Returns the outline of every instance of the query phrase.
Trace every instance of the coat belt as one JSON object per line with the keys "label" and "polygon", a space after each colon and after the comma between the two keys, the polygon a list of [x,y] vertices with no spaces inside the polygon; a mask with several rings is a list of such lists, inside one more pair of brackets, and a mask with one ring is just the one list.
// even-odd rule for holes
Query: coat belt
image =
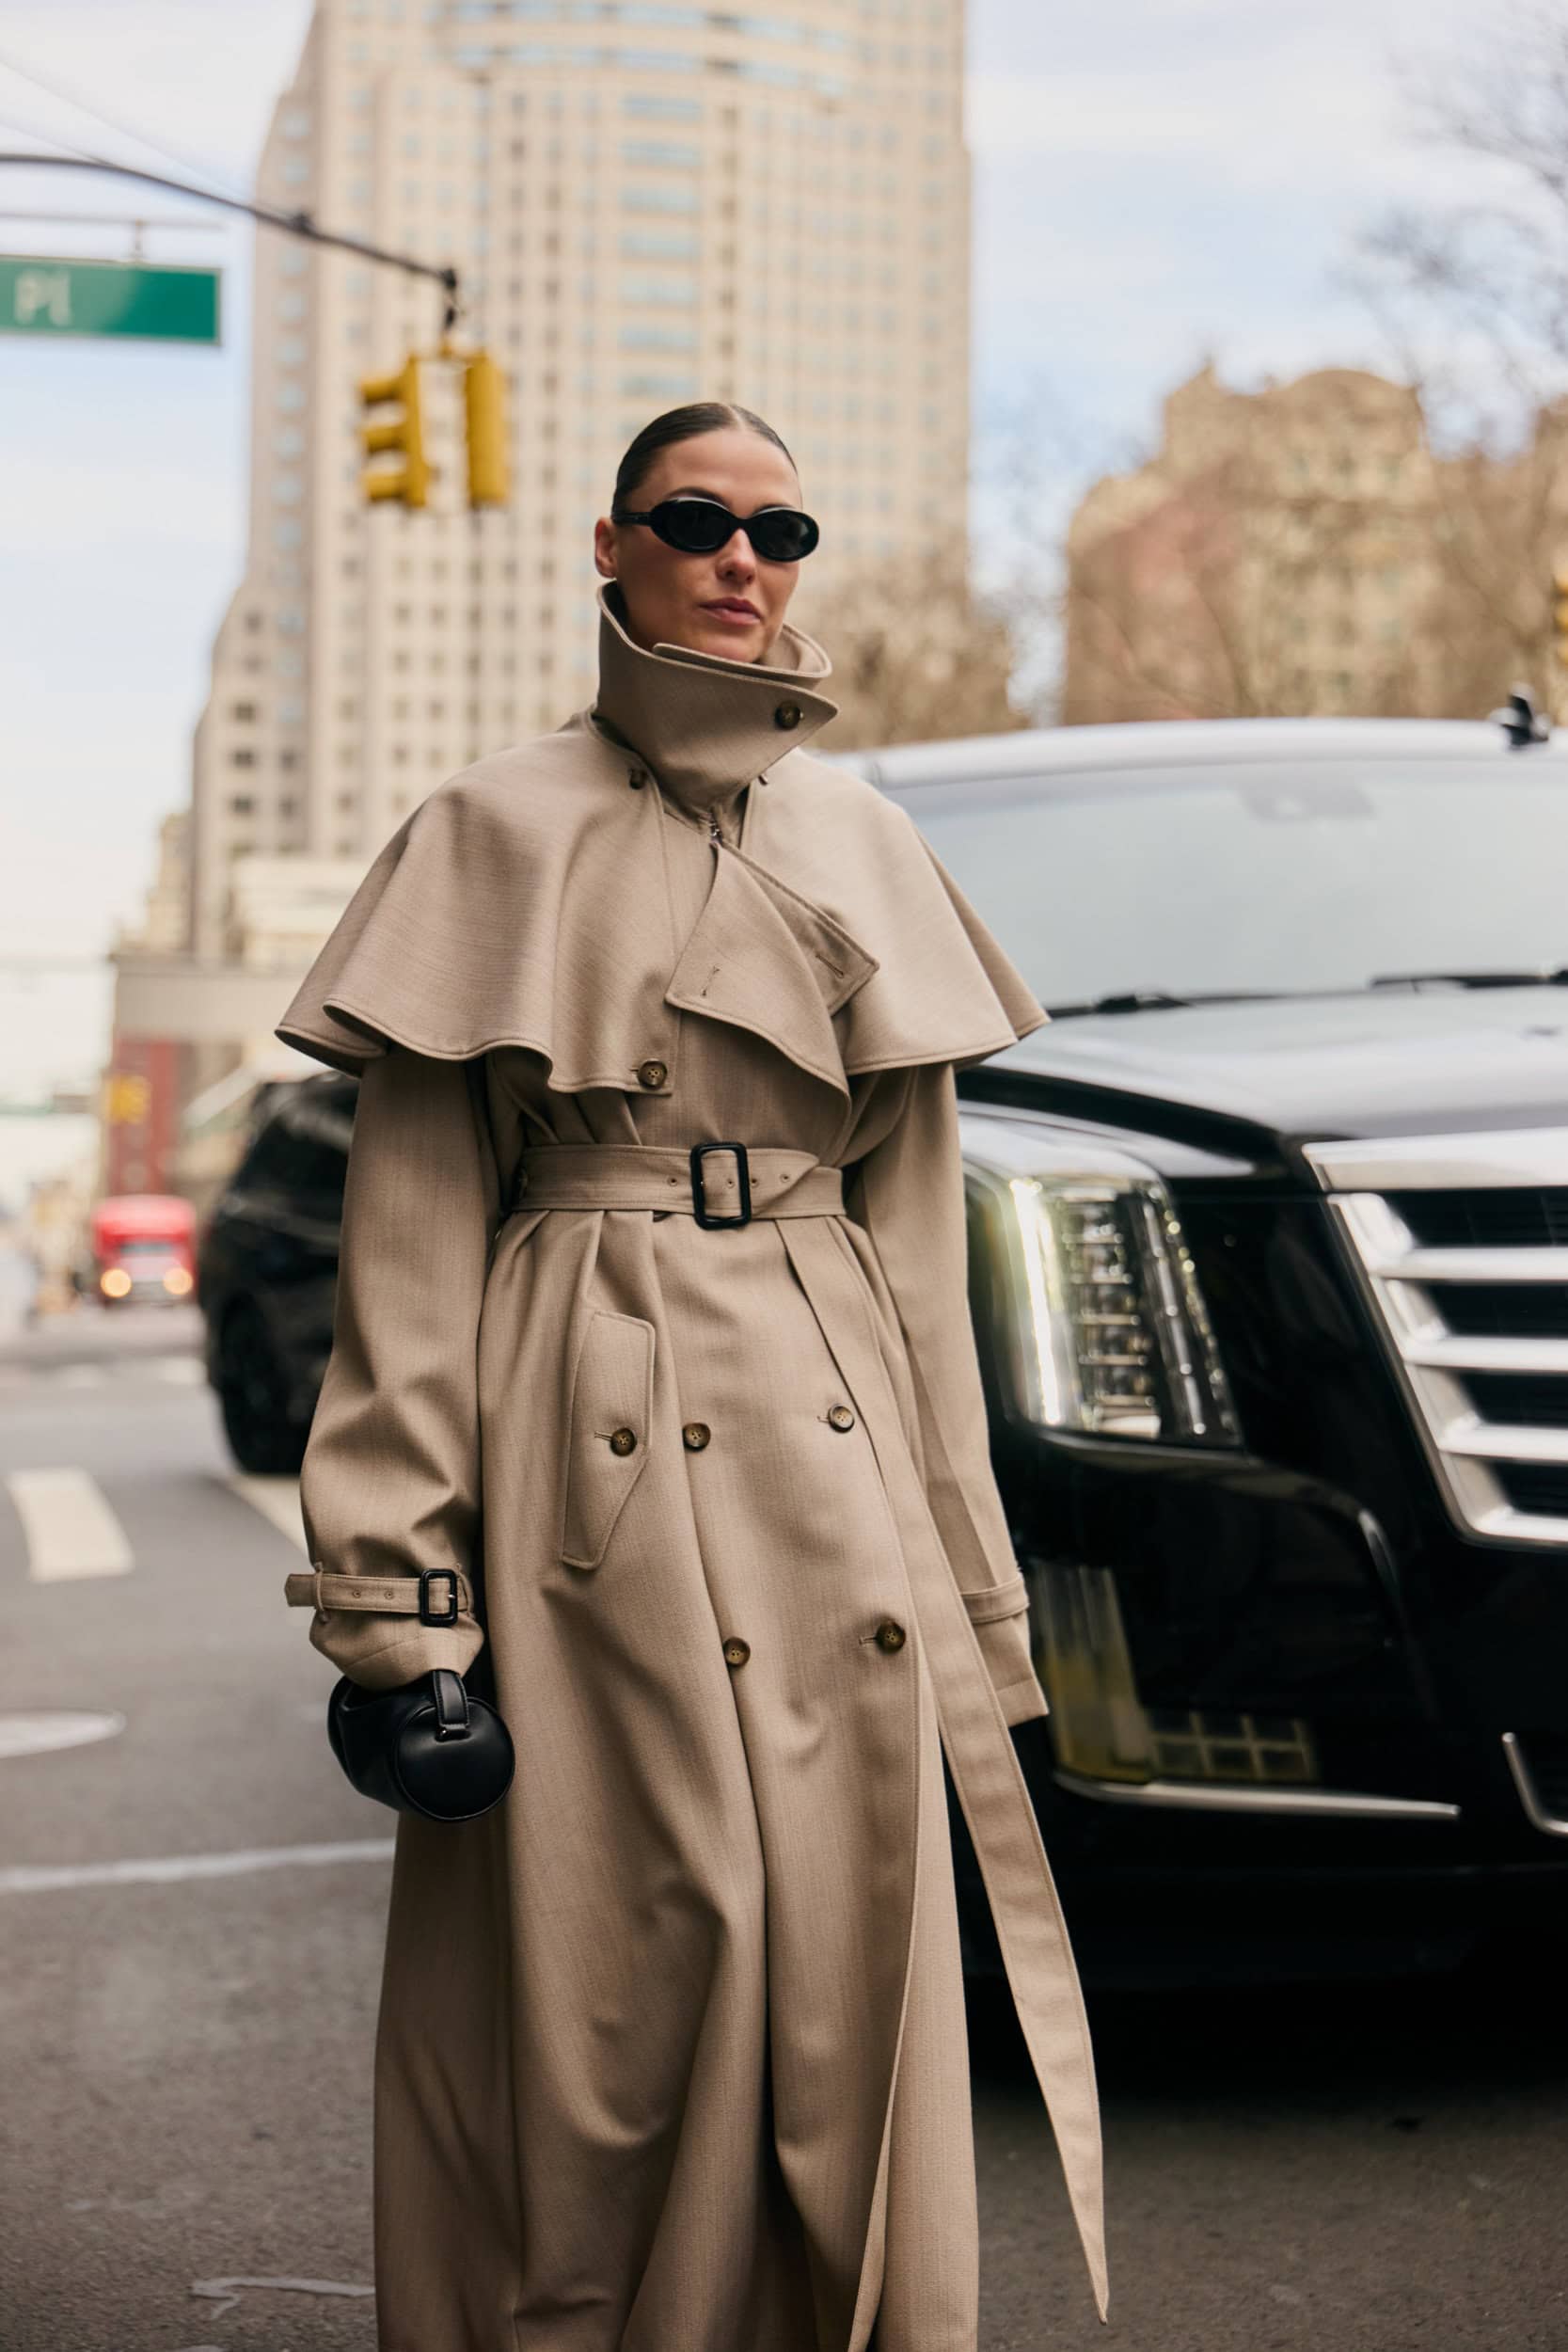
{"label": "coat belt", "polygon": [[[535,1208],[671,1210],[698,1215],[692,1153],[685,1149],[646,1146],[557,1145],[530,1148],[520,1155],[512,1206],[513,1213]],[[741,1224],[742,1177],[749,1178],[750,1218],[840,1216],[844,1213],[842,1170],[799,1150],[716,1142],[700,1147],[702,1205],[711,1221]]]}

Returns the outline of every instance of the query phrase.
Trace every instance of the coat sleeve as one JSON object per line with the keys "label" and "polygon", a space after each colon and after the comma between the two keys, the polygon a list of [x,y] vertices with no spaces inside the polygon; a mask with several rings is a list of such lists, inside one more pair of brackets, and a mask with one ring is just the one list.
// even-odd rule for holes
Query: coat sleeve
{"label": "coat sleeve", "polygon": [[868,1232],[900,1321],[911,1373],[928,1502],[1006,1720],[1015,1724],[1047,1713],[1047,1703],[1032,1665],[1025,1581],[1018,1568],[990,1462],[987,1412],[968,1303],[966,1228],[957,1094],[951,1062],[911,1068],[903,1109],[891,1130],[854,1165],[845,1184],[847,1212]]}
{"label": "coat sleeve", "polygon": [[355,1681],[373,1689],[392,1688],[437,1666],[465,1671],[483,1645],[469,1581],[480,1543],[480,1442],[476,1368],[477,1333],[499,1184],[480,1093],[467,1067],[395,1047],[363,1071],[349,1155],[331,1351],[300,1474],[301,1503],[311,1569],[380,1582],[430,1569],[457,1571],[464,1579],[459,1622],[445,1629],[366,1606],[318,1608],[310,1624],[310,1642]]}

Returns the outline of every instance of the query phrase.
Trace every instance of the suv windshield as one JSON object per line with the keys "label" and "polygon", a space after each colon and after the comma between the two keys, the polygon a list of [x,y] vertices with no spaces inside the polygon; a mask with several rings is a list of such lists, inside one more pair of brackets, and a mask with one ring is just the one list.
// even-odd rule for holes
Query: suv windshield
{"label": "suv windshield", "polygon": [[947,868],[1047,1007],[1148,990],[1176,995],[1355,991],[1396,974],[1553,971],[1568,964],[1568,765],[1525,753],[1488,760],[1393,756],[1098,770],[977,784],[962,794],[910,791],[904,803]]}

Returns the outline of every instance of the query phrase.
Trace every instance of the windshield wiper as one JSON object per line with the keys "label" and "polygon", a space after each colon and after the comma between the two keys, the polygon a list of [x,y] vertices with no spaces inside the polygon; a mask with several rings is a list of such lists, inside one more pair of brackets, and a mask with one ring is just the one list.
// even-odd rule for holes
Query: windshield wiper
{"label": "windshield wiper", "polygon": [[1051,1020],[1078,1016],[1129,1014],[1149,1009],[1178,1009],[1200,1005],[1275,1001],[1291,992],[1209,992],[1179,995],[1156,989],[1125,991],[1102,995],[1091,1000],[1050,1006],[1046,1008]]}
{"label": "windshield wiper", "polygon": [[1368,989],[1420,988],[1426,985],[1444,984],[1463,989],[1511,988],[1533,986],[1568,986],[1568,967],[1555,969],[1540,967],[1531,970],[1428,971],[1374,976],[1367,983]]}

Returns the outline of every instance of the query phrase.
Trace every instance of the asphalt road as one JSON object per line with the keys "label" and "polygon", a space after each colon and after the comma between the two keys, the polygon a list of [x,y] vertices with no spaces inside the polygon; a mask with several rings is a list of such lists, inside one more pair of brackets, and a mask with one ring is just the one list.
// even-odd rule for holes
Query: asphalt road
{"label": "asphalt road", "polygon": [[[0,2349],[15,2352],[373,2352],[368,2201],[369,2078],[390,1820],[339,1782],[320,1725],[331,1675],[280,1600],[294,1497],[287,1482],[234,1482],[183,1311],[117,1319],[95,1311],[0,1345],[0,1585],[6,1627],[0,1719]],[[1568,2009],[1553,1965],[1519,1953],[1461,1979],[1346,1991],[1102,1998],[1094,2005],[1106,2122],[1114,2321],[1101,2330],[1080,2270],[1039,2100],[1024,2075],[1009,2018],[977,2012],[973,2054],[986,2287],[982,2352],[1568,2352]],[[24,1753],[69,1714],[104,1736]]]}

